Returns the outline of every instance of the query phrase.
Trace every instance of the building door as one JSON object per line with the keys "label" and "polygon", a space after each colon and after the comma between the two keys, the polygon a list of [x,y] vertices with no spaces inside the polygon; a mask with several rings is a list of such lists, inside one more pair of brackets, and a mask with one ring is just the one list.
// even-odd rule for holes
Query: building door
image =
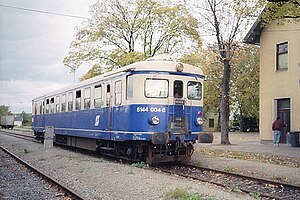
{"label": "building door", "polygon": [[290,100],[289,98],[287,99],[281,99],[277,100],[277,116],[279,116],[281,120],[285,125],[284,129],[281,136],[280,143],[286,143],[286,136],[287,132],[290,132]]}

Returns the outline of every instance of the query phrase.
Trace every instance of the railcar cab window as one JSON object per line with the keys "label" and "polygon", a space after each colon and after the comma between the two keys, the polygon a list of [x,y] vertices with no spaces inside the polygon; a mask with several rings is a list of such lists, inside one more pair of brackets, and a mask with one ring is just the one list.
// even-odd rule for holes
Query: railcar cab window
{"label": "railcar cab window", "polygon": [[96,85],[94,88],[94,108],[100,108],[102,105],[102,89],[101,85]]}
{"label": "railcar cab window", "polygon": [[202,84],[199,82],[189,81],[187,87],[187,93],[188,99],[195,100],[200,100],[202,97]]}
{"label": "railcar cab window", "polygon": [[73,109],[73,92],[70,92],[68,95],[68,111],[72,111]]}
{"label": "railcar cab window", "polygon": [[66,94],[62,95],[62,99],[61,108],[62,106],[61,111],[64,112],[66,111],[66,95],[64,95]]}
{"label": "railcar cab window", "polygon": [[115,105],[121,105],[122,99],[122,88],[121,81],[117,81],[116,83],[115,81]]}
{"label": "railcar cab window", "polygon": [[77,91],[76,92],[75,108],[76,110],[80,110],[81,108],[81,90],[79,90]]}
{"label": "railcar cab window", "polygon": [[90,108],[91,96],[91,89],[89,88],[85,88],[84,93],[84,109],[89,109]]}
{"label": "railcar cab window", "polygon": [[173,94],[174,92],[173,96],[176,98],[183,98],[183,82],[179,80],[175,80],[174,83],[174,87],[173,91],[174,89]]}
{"label": "railcar cab window", "polygon": [[167,98],[169,93],[168,88],[169,88],[169,84],[168,80],[162,79],[146,79],[145,82],[145,96],[149,98]]}

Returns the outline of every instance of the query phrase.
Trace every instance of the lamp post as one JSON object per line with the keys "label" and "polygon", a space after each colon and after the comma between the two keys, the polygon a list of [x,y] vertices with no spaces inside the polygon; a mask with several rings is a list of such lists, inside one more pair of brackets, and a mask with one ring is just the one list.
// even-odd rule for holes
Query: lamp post
{"label": "lamp post", "polygon": [[22,105],[21,118],[21,127],[23,127],[23,102],[18,102]]}

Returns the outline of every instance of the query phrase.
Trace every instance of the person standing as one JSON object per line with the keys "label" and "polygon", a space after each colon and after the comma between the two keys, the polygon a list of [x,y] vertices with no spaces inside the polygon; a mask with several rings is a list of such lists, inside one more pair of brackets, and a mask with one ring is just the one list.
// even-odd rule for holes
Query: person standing
{"label": "person standing", "polygon": [[274,146],[279,146],[280,139],[282,130],[283,130],[284,126],[283,122],[280,121],[280,117],[277,117],[275,121],[274,121],[272,125],[273,135],[273,142]]}

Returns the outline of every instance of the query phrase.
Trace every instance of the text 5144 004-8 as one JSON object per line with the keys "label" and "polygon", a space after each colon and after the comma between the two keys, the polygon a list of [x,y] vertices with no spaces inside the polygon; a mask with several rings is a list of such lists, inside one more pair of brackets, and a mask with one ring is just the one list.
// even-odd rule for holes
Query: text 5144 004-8
{"label": "text 5144 004-8", "polygon": [[153,112],[151,113],[155,112],[153,113],[160,112],[164,113],[166,112],[166,108],[164,107],[149,107],[145,106],[147,107],[137,107],[136,112]]}

